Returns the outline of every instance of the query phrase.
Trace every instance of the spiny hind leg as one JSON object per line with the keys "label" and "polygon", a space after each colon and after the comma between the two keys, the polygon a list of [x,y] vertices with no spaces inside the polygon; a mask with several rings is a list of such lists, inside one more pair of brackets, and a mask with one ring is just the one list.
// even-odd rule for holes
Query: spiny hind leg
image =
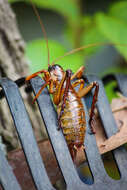
{"label": "spiny hind leg", "polygon": [[[61,84],[57,84],[55,94],[54,92],[53,101],[55,105],[58,105],[60,102],[60,98],[62,94],[63,86],[63,85],[66,79],[66,73],[65,73],[60,83]],[[56,129],[60,130],[61,126],[61,119],[62,111],[60,111],[60,113],[58,117],[58,128]],[[51,92],[53,92],[53,88],[52,83],[50,87],[51,88],[49,88]]]}
{"label": "spiny hind leg", "polygon": [[95,121],[94,120],[95,115],[94,111],[95,109],[95,105],[97,101],[99,89],[99,84],[96,82],[94,82],[93,85],[94,88],[95,86],[95,90],[94,93],[91,107],[90,118],[89,123],[91,127],[93,133],[95,133],[94,124]]}
{"label": "spiny hind leg", "polygon": [[84,96],[95,87],[95,89],[92,102],[90,116],[89,125],[90,123],[92,133],[95,133],[94,126],[94,120],[95,112],[94,114],[95,105],[97,101],[99,89],[99,86],[97,82],[93,82],[91,83],[80,91],[79,90],[78,95],[80,98]]}
{"label": "spiny hind leg", "polygon": [[[68,92],[70,85],[71,81],[70,83],[71,79],[71,71],[69,70],[67,70],[64,75],[60,83],[56,88],[56,93],[54,95],[53,100],[54,104],[58,105],[59,104],[61,100],[60,99],[63,94],[63,104],[61,106],[60,115],[59,113],[58,120],[58,131],[61,127],[61,117],[63,113],[66,101],[66,100],[68,93]],[[65,81],[66,81],[66,85],[63,93],[63,86]]]}

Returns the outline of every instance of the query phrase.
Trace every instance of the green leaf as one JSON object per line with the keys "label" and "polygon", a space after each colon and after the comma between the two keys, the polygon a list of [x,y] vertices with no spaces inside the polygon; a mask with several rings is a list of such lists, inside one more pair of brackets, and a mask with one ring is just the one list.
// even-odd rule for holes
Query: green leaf
{"label": "green leaf", "polygon": [[112,7],[111,7],[109,11],[109,15],[110,15],[118,19],[120,19],[125,22],[127,23],[127,1],[122,1],[120,2],[114,3]]}
{"label": "green leaf", "polygon": [[37,6],[50,9],[56,11],[60,14],[61,14],[65,17],[66,17],[72,22],[77,22],[80,16],[80,11],[76,3],[76,1],[72,0],[62,0],[62,2],[59,0],[33,0],[33,1]]}
{"label": "green leaf", "polygon": [[114,73],[120,73],[127,74],[127,69],[126,65],[122,66],[117,66],[111,67],[102,73],[101,72],[101,77],[103,77],[109,74],[114,74],[112,73],[116,74]]}
{"label": "green leaf", "polygon": [[[32,0],[33,3],[40,8],[43,8],[55,11],[56,12],[57,12],[62,15],[70,21],[70,23],[78,23],[79,21],[80,15],[80,11],[79,7],[76,2],[75,0],[61,0],[63,1],[59,0]],[[31,4],[31,0],[7,0],[11,3],[18,2],[23,2],[23,1],[28,3]]]}
{"label": "green leaf", "polygon": [[[85,16],[83,19],[83,22],[82,23],[84,28],[84,32],[82,36],[82,45],[94,44],[97,43],[106,42],[108,41],[106,37],[102,34],[96,24],[94,17]],[[102,48],[102,46],[100,45],[96,45],[98,46],[89,47],[91,48],[84,49],[85,55],[93,54],[94,53]]]}
{"label": "green leaf", "polygon": [[18,0],[8,0],[9,3],[14,3],[20,1]]}
{"label": "green leaf", "polygon": [[[26,51],[26,55],[29,59],[31,61],[30,68],[31,73],[33,73],[39,70],[46,69],[48,68],[48,62],[47,49],[46,44],[44,40],[36,40],[27,44]],[[55,63],[60,65],[65,69],[71,69],[74,73],[81,65],[82,67],[83,60],[83,56],[79,53],[75,53],[77,54],[70,55],[63,58],[59,61]],[[67,51],[62,45],[57,42],[49,40],[50,59],[50,64],[57,58],[60,56],[63,56]]]}
{"label": "green leaf", "polygon": [[81,53],[79,52],[71,55],[69,55],[65,57],[57,63],[60,64],[65,70],[70,69],[74,72],[76,72],[83,64],[84,66],[84,55]]}
{"label": "green leaf", "polygon": [[117,95],[114,91],[114,89],[117,85],[116,81],[113,81],[109,83],[110,84],[105,85],[105,88],[106,94],[110,103],[111,103],[112,99],[118,97]]}
{"label": "green leaf", "polygon": [[114,45],[119,52],[127,59],[127,34],[126,36],[127,32],[127,24],[124,24],[126,23],[121,21],[123,20],[119,20],[110,16],[108,16],[102,13],[98,13],[96,16],[96,23],[97,23],[100,30],[102,34],[106,36],[106,38],[108,38],[109,39],[111,43],[115,43],[118,45]]}
{"label": "green leaf", "polygon": [[9,3],[15,3],[20,2],[24,2],[26,0],[8,0]]}
{"label": "green leaf", "polygon": [[[118,87],[117,86],[117,82],[115,81],[113,81],[111,82],[106,85],[105,86],[106,93],[109,101],[110,102],[113,100],[111,99],[118,97],[117,93],[114,91],[114,88]],[[126,67],[115,66],[113,67],[112,67],[104,72],[102,74],[101,72],[101,77],[103,77],[109,74],[122,73],[127,74],[127,67],[125,66]]]}

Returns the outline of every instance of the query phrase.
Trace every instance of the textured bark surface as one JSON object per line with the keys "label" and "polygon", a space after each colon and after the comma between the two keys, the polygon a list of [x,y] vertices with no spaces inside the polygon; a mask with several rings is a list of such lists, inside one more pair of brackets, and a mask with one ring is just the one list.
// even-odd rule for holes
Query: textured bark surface
{"label": "textured bark surface", "polygon": [[[28,70],[27,61],[25,58],[24,54],[25,48],[25,44],[20,34],[17,26],[16,19],[15,15],[9,5],[7,0],[0,0],[0,77],[7,77],[13,80],[15,80],[21,77],[28,75]],[[4,141],[5,140],[14,147],[20,146],[19,145],[17,137],[10,114],[5,98],[0,101],[0,135],[4,137]],[[22,90],[22,95],[31,118],[33,124],[33,128],[35,129],[36,136],[39,140],[46,137],[46,134],[44,128],[43,128],[42,120],[40,117],[38,110],[35,105],[31,105],[31,97],[28,98],[26,94],[25,95],[24,90],[22,87],[21,92]],[[42,126],[40,129],[41,124]]]}

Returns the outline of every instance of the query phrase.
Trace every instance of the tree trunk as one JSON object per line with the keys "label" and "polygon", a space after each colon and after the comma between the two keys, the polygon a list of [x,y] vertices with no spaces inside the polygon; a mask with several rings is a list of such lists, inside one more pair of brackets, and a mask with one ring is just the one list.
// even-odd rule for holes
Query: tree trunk
{"label": "tree trunk", "polygon": [[[17,25],[15,15],[12,11],[10,6],[9,5],[7,0],[0,0],[0,77],[9,77],[10,79],[15,80],[24,76],[28,75],[28,68],[27,61],[24,55],[25,48],[25,44],[21,36],[17,27]],[[20,145],[19,144],[16,132],[14,127],[13,124],[8,107],[5,99],[1,99],[3,100],[0,100],[0,133],[1,135],[4,139],[6,141],[14,147],[18,147]],[[40,117],[40,113],[39,113],[37,108],[35,105],[31,105],[31,97],[28,98],[24,92],[24,90],[22,87],[21,92],[22,90],[22,95],[29,113],[32,121],[33,127],[35,130],[35,134],[38,140],[43,139],[46,137],[46,133],[44,129],[44,127],[40,128],[41,124],[43,126],[43,125],[42,120]]]}

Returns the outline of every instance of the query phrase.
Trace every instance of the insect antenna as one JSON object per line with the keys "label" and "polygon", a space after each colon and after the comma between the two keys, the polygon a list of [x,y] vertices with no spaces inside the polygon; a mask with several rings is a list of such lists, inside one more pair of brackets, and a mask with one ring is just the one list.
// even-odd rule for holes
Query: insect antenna
{"label": "insect antenna", "polygon": [[37,10],[37,9],[33,3],[32,0],[30,0],[32,6],[36,16],[40,24],[42,32],[43,32],[46,43],[48,54],[48,66],[50,66],[50,56],[49,49],[48,40],[45,28],[43,23]]}
{"label": "insect antenna", "polygon": [[65,57],[66,56],[70,55],[79,51],[86,49],[86,48],[99,46],[112,45],[123,46],[127,46],[127,44],[112,43],[108,43],[102,42],[103,43],[99,42],[101,43],[94,43],[82,46],[82,47],[77,48],[65,53],[64,55],[57,58],[52,62],[52,66],[53,65],[58,61]]}

